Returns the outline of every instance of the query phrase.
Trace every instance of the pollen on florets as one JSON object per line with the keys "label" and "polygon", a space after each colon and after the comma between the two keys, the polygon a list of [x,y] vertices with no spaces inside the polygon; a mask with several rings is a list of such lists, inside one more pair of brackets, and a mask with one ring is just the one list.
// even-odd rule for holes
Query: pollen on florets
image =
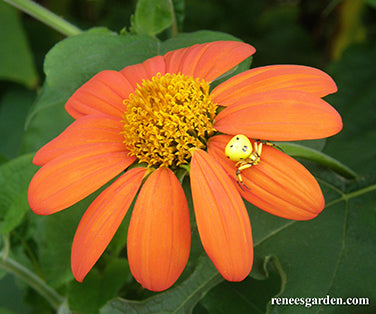
{"label": "pollen on florets", "polygon": [[146,162],[149,166],[158,167],[175,167],[189,162],[191,155],[190,148],[205,148],[208,139],[214,132],[213,122],[217,107],[210,99],[208,83],[202,80],[180,74],[168,74],[163,75],[159,73],[150,80],[144,80],[124,102],[126,109],[123,120],[124,126],[124,142],[132,155],[136,156],[139,162]]}

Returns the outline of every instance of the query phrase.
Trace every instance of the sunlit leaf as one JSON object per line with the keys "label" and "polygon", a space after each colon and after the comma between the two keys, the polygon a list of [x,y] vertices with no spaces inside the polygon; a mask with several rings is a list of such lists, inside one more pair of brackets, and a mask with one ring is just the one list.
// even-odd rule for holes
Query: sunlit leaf
{"label": "sunlit leaf", "polygon": [[138,0],[137,3],[136,10],[134,18],[134,24],[132,25],[133,31],[135,31],[139,34],[145,34],[151,36],[153,36],[159,33],[171,25],[173,21],[173,11],[172,2],[168,0]]}
{"label": "sunlit leaf", "polygon": [[334,60],[337,60],[342,54],[344,50],[354,43],[365,42],[367,34],[367,29],[364,23],[363,19],[363,15],[366,7],[364,2],[360,1],[346,0],[339,7],[338,13],[340,22],[339,25],[340,25],[336,35],[333,40],[331,51]]}
{"label": "sunlit leaf", "polygon": [[25,155],[4,164],[0,166],[0,230],[0,234],[7,234],[19,225],[26,212],[29,210],[27,199],[27,194],[28,184],[30,181],[37,168],[31,163],[32,157],[31,155]]}
{"label": "sunlit leaf", "polygon": [[97,73],[103,70],[119,70],[129,65],[141,62],[148,58],[157,54],[157,42],[153,39],[140,36],[120,36],[101,29],[86,32],[81,35],[68,38],[55,45],[46,56],[44,67],[46,78],[41,95],[33,107],[28,117],[27,124],[27,134],[24,141],[23,151],[31,151],[36,150],[60,133],[73,120],[66,112],[64,108],[65,103],[75,90]]}

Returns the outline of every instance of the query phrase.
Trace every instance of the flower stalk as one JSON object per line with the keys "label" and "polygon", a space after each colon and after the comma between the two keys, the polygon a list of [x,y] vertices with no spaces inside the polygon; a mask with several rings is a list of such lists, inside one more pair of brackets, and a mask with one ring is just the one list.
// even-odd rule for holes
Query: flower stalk
{"label": "flower stalk", "polygon": [[172,0],[169,0],[169,3],[171,11],[172,20],[171,29],[171,33],[172,37],[175,37],[178,33],[178,27],[176,17],[174,10],[174,6],[173,5]]}
{"label": "flower stalk", "polygon": [[7,237],[3,237],[4,247],[2,251],[0,251],[0,268],[1,268],[13,274],[17,277],[21,279],[34,289],[48,301],[55,310],[56,310],[60,307],[64,300],[55,290],[45,283],[42,279],[26,268],[8,256],[9,250],[9,240]]}
{"label": "flower stalk", "polygon": [[38,4],[30,0],[4,0],[4,1],[35,18],[45,24],[49,26],[62,34],[66,36],[71,36],[81,34],[82,30],[50,11]]}

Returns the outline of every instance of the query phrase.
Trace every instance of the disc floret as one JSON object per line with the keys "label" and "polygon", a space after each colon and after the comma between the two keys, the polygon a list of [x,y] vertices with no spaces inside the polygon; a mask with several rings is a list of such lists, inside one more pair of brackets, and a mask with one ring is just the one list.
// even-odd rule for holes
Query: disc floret
{"label": "disc floret", "polygon": [[179,74],[172,74],[168,73],[164,75],[158,74],[150,80],[144,80],[124,102],[126,109],[123,121],[124,125],[124,142],[130,150],[130,154],[137,157],[139,162],[146,162],[149,166],[158,167],[168,167],[175,168],[180,165],[188,163],[191,157],[191,148],[205,148],[208,139],[214,132],[213,121],[216,113],[217,105],[212,102],[209,95],[209,85],[206,81]]}

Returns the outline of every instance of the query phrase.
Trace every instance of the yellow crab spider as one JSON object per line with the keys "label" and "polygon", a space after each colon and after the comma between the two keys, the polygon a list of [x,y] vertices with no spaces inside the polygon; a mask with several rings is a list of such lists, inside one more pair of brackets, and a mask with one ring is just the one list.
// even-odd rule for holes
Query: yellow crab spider
{"label": "yellow crab spider", "polygon": [[258,164],[261,156],[263,143],[267,145],[274,145],[267,142],[262,142],[258,140],[254,142],[254,147],[248,138],[245,135],[239,134],[233,137],[227,144],[225,149],[225,153],[226,157],[235,162],[237,162],[235,166],[237,167],[236,174],[236,180],[240,187],[244,186],[248,188],[243,182],[241,172],[246,169]]}

